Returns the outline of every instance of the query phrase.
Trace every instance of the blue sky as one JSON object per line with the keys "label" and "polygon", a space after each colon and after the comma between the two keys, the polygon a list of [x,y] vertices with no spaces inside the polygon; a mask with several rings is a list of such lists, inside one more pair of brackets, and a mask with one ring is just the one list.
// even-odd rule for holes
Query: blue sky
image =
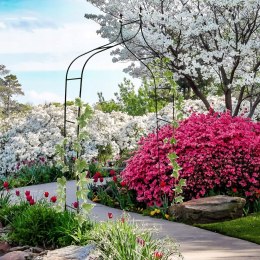
{"label": "blue sky", "polygon": [[[4,64],[12,73],[17,75],[20,82],[25,93],[25,97],[19,97],[18,100],[22,102],[27,102],[35,104],[54,101],[63,101],[64,91],[64,82],[66,69],[72,59],[82,53],[107,42],[95,33],[99,27],[95,23],[84,18],[85,13],[95,13],[100,12],[84,0],[0,0],[0,64]],[[114,92],[118,90],[118,85],[127,75],[121,71],[126,64],[116,64],[112,63],[109,52],[100,55],[93,60],[86,69],[84,85],[83,99],[91,104],[97,101],[97,92],[101,90],[106,98],[111,98]],[[70,87],[70,99],[73,99],[77,94],[77,86],[73,83]],[[80,63],[72,68],[76,74],[80,67]]]}

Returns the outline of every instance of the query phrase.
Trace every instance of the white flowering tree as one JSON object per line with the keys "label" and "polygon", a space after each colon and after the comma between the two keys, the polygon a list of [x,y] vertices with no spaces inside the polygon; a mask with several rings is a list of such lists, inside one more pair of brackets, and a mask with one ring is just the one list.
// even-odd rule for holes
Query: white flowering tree
{"label": "white flowering tree", "polygon": [[[142,6],[143,31],[149,45],[164,57],[168,59],[168,67],[174,72],[175,80],[183,83],[193,90],[194,94],[202,101],[206,108],[210,109],[210,103],[201,86],[206,86],[210,93],[217,88],[224,97],[225,108],[231,111],[234,116],[238,115],[242,103],[245,99],[250,102],[250,106],[248,116],[251,118],[260,102],[260,76],[259,72],[260,62],[259,50],[260,44],[260,0],[183,0],[86,0],[106,13],[102,15],[86,15],[86,17],[95,21],[101,26],[98,32],[103,38],[114,39],[118,29],[118,21],[120,12],[126,21],[136,19],[139,12],[139,7]],[[128,45],[138,56],[148,59],[153,55],[140,35],[133,39]],[[124,48],[118,48],[112,52],[113,61],[135,61],[134,57]],[[142,69],[133,62],[126,70],[134,75],[143,74]],[[126,26],[125,37],[127,38],[137,31],[137,25]],[[237,103],[233,107],[232,96],[237,97]]]}

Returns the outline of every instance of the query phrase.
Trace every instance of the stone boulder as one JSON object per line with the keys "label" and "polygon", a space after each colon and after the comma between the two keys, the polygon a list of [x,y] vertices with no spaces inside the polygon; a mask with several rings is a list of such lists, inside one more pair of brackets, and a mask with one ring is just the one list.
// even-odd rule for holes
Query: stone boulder
{"label": "stone boulder", "polygon": [[222,221],[229,220],[241,217],[243,213],[243,208],[246,202],[245,198],[225,196],[223,195],[219,195],[217,196],[207,197],[205,198],[195,199],[179,204],[169,207],[169,214],[174,217],[178,220],[188,223],[209,223],[218,222]]}
{"label": "stone boulder", "polygon": [[62,248],[54,250],[48,252],[46,256],[43,257],[43,260],[91,260],[98,259],[98,256],[93,255],[92,252],[95,248],[95,246],[94,245],[80,246],[75,246],[71,245],[73,246],[69,246]]}

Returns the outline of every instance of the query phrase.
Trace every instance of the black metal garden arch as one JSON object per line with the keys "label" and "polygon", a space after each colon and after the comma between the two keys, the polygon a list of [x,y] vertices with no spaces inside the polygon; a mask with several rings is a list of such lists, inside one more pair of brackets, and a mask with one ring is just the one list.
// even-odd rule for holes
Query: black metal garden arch
{"label": "black metal garden arch", "polygon": [[[65,86],[64,114],[64,138],[67,134],[67,123],[72,124],[76,124],[76,122],[71,121],[67,119],[67,113],[68,83],[71,81],[79,81],[79,98],[82,98],[83,79],[86,66],[91,58],[100,53],[111,49],[117,46],[123,46],[135,57],[137,61],[141,62],[147,69],[151,75],[153,81],[154,87],[154,98],[156,121],[156,129],[158,148],[158,170],[160,173],[160,156],[159,158],[160,151],[159,140],[158,136],[159,126],[159,121],[163,121],[167,123],[173,123],[171,122],[159,117],[158,110],[158,94],[159,90],[171,90],[171,87],[161,87],[157,86],[155,78],[153,71],[149,67],[149,65],[145,63],[143,59],[137,55],[134,51],[130,49],[127,43],[134,39],[138,34],[140,34],[145,43],[147,48],[151,51],[154,56],[160,59],[162,58],[160,54],[153,49],[147,41],[143,31],[142,8],[140,8],[139,18],[135,20],[123,22],[123,17],[120,13],[120,20],[119,18],[120,27],[119,32],[116,38],[111,42],[93,49],[78,56],[71,62],[66,71]],[[81,69],[79,77],[74,77],[70,78],[69,75],[70,70],[75,61],[79,60],[81,58],[85,58],[85,62]],[[137,24],[138,28],[136,32],[131,37],[127,38],[124,37],[124,30],[126,26],[133,24]],[[78,107],[77,115],[80,116],[82,111]],[[77,137],[79,134],[80,129],[78,124],[77,127]],[[174,105],[173,106],[173,120],[174,118]],[[172,98],[173,104],[174,104],[174,95]]]}

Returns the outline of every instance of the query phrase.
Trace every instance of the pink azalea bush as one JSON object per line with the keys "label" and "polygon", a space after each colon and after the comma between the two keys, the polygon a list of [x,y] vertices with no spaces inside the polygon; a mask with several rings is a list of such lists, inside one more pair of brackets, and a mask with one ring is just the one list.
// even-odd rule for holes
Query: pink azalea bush
{"label": "pink azalea bush", "polygon": [[[228,113],[214,113],[213,111],[207,114],[194,114],[187,119],[181,122],[179,128],[174,131],[170,125],[162,127],[159,132],[160,156],[160,174],[158,170],[159,166],[158,159],[157,138],[155,132],[140,140],[139,147],[135,154],[127,163],[127,167],[122,173],[122,178],[129,188],[136,191],[138,201],[144,202],[148,205],[156,204],[161,206],[163,197],[167,197],[170,201],[174,195],[172,190],[175,181],[171,176],[171,168],[167,156],[169,152],[175,151],[179,157],[178,162],[181,167],[180,176],[187,180],[187,185],[184,189],[184,193],[185,199],[197,198],[205,196],[212,190],[216,193],[227,193],[236,190],[237,194],[251,198],[255,196],[260,186],[260,124],[241,117],[233,117]],[[178,142],[174,147],[170,144],[162,141],[166,138],[170,139],[174,134]]]}

